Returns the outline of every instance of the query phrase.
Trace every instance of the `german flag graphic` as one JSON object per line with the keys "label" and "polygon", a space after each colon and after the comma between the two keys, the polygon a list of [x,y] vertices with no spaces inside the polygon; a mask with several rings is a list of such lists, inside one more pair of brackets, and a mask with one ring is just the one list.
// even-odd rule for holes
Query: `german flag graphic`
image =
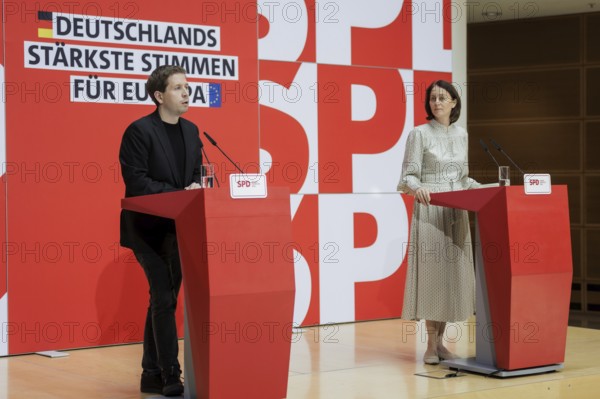
{"label": "german flag graphic", "polygon": [[38,11],[38,19],[40,23],[40,27],[38,27],[38,38],[53,38],[53,28],[52,21],[53,19],[52,12]]}

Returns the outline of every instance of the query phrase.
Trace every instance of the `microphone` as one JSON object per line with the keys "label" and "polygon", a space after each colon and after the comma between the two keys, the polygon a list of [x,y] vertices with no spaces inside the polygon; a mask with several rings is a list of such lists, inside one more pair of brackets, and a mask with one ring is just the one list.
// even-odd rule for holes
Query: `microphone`
{"label": "microphone", "polygon": [[495,158],[491,153],[489,150],[488,146],[485,143],[483,139],[480,139],[480,144],[485,152],[489,155],[497,166],[499,168],[500,166],[496,159]]}
{"label": "microphone", "polygon": [[204,134],[211,144],[215,146],[234,166],[236,169],[240,171],[240,173],[244,174],[244,173],[240,167],[222,150],[214,139],[206,132],[204,132]]}
{"label": "microphone", "polygon": [[[202,153],[206,159],[207,163],[209,164],[211,163],[208,157],[204,148],[204,146],[202,146],[201,149]],[[216,175],[216,173],[215,172],[214,177],[218,188],[220,188],[220,184]]]}
{"label": "microphone", "polygon": [[525,174],[523,171],[512,159],[502,148],[499,144],[492,139],[490,139],[490,141],[495,148],[500,152],[517,168],[523,175]]}

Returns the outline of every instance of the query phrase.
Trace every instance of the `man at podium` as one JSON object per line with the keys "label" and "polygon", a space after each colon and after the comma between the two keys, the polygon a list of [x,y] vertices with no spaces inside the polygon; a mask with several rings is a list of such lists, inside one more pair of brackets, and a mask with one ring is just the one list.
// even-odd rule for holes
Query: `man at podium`
{"label": "man at podium", "polygon": [[[180,116],[189,108],[189,89],[184,68],[176,66],[161,66],[155,69],[147,80],[146,87],[148,94],[156,105],[154,112],[135,121],[128,126],[123,136],[120,149],[119,158],[126,189],[124,197],[131,197],[179,190],[200,188],[200,170],[202,162],[201,143],[197,126]],[[181,369],[178,360],[178,341],[175,314],[182,276],[174,222],[172,220],[130,211],[122,210],[121,214],[120,241],[122,246],[132,249],[148,280],[150,292],[150,301],[147,313],[144,334],[141,383],[140,390],[145,393],[156,393],[168,396],[182,395]]]}

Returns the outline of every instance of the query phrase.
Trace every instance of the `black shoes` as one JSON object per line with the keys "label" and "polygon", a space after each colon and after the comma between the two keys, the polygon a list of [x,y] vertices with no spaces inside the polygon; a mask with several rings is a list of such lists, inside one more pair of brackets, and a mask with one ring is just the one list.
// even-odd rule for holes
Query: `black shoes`
{"label": "black shoes", "polygon": [[142,393],[162,394],[164,396],[179,396],[183,394],[184,388],[180,378],[181,372],[178,367],[173,366],[170,370],[162,374],[153,374],[145,372],[142,373],[141,378],[140,389]]}
{"label": "black shoes", "polygon": [[146,372],[142,372],[141,378],[140,389],[142,393],[150,393],[163,394],[163,382],[162,377],[160,373],[156,374],[151,374]]}
{"label": "black shoes", "polygon": [[163,370],[162,377],[162,395],[167,396],[179,396],[183,394],[184,388],[180,378],[181,370],[177,367],[173,366],[168,370]]}

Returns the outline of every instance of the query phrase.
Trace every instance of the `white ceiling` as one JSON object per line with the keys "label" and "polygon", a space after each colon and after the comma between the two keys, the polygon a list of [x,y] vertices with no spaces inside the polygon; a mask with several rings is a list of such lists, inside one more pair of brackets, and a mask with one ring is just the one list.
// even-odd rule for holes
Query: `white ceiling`
{"label": "white ceiling", "polygon": [[[600,0],[497,0],[493,1],[481,0],[452,0],[455,15],[459,12],[464,16],[466,16],[469,23],[487,22],[549,16],[554,15],[573,14],[578,13],[595,12],[600,11]],[[499,12],[498,15],[489,14],[495,12]],[[484,15],[487,10],[488,15]]]}

